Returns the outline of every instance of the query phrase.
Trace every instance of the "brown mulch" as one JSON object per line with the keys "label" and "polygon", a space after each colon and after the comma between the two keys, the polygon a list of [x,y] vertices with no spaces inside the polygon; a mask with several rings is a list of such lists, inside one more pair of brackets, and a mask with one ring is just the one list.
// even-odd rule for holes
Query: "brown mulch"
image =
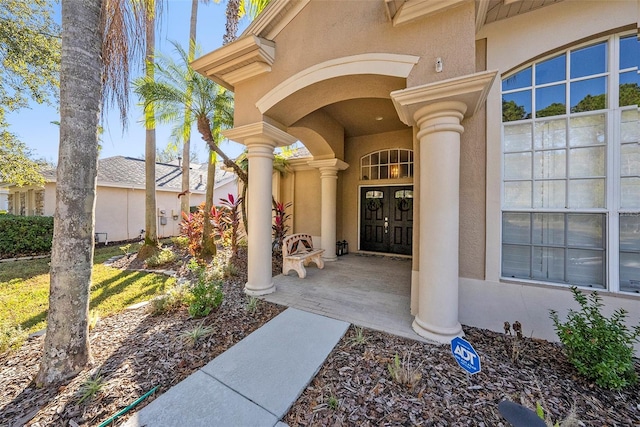
{"label": "brown mulch", "polygon": [[[244,309],[249,298],[242,292],[246,279],[246,252],[241,248],[240,257],[234,261],[239,270],[239,275],[227,280],[224,286],[224,301],[217,311],[202,319],[190,319],[186,309],[152,317],[146,307],[129,310],[100,320],[90,334],[93,365],[66,384],[36,389],[32,381],[36,374],[42,353],[43,337],[33,337],[17,352],[0,355],[0,426],[89,426],[98,425],[156,386],[159,390],[137,407],[139,409],[226,350],[282,311],[284,307],[262,301],[253,315]],[[102,377],[104,384],[96,397],[79,404],[81,386],[86,380],[98,376]],[[192,346],[180,336],[183,332],[192,330],[199,325],[213,327],[214,333],[199,340],[197,346]],[[141,268],[131,256],[129,262],[119,261],[120,266]],[[119,425],[128,417],[121,417],[115,425]]]}
{"label": "brown mulch", "polygon": [[[576,425],[587,426],[640,426],[640,385],[621,391],[606,391],[579,377],[564,356],[559,345],[542,340],[524,338],[515,345],[513,338],[485,330],[469,327],[464,328],[466,337],[481,356],[482,372],[469,377],[457,364],[451,353],[450,346],[435,346],[369,330],[363,330],[365,344],[356,341],[356,329],[352,325],[327,359],[319,372],[294,405],[283,421],[292,426],[322,425],[327,426],[357,425],[364,426],[509,426],[497,410],[498,402],[507,399],[534,409],[539,401],[554,422],[564,420],[571,412],[575,412]],[[390,379],[389,364],[394,365],[396,353],[403,364],[416,369],[415,384],[402,385]],[[514,344],[521,353],[512,360]]]}
{"label": "brown mulch", "polygon": [[[513,338],[484,330],[465,327],[466,337],[481,355],[482,373],[469,377],[458,367],[447,346],[438,347],[370,330],[363,330],[364,342],[359,342],[356,329],[352,326],[331,353],[318,373],[282,421],[292,426],[338,426],[343,425],[386,426],[507,426],[496,409],[500,400],[509,399],[535,409],[536,402],[541,403],[554,421],[563,419],[573,411],[579,421],[576,425],[593,426],[640,426],[640,385],[618,392],[606,391],[579,377],[563,355],[559,345],[545,341],[524,338],[517,347],[519,354],[513,358]],[[262,301],[253,316],[244,310],[248,298],[243,292],[246,275],[246,253],[243,249],[236,263],[240,274],[224,283],[224,305],[205,319],[190,319],[186,310],[152,317],[144,307],[101,319],[90,335],[94,364],[70,382],[59,386],[36,389],[31,382],[36,373],[41,355],[42,337],[31,338],[19,351],[0,356],[0,426],[87,426],[99,424],[157,385],[159,390],[138,406],[138,410],[282,311],[282,307]],[[392,381],[389,369],[397,353],[402,366],[414,367],[413,385],[402,385]],[[80,386],[91,376],[102,376],[104,383],[100,393],[83,403],[78,403]],[[213,327],[215,331],[192,348],[180,335],[200,324]],[[131,256],[113,264],[121,268],[146,268]],[[273,274],[280,274],[281,260],[274,256]],[[187,276],[189,272],[177,263],[169,268]],[[111,424],[121,425],[130,413]]]}

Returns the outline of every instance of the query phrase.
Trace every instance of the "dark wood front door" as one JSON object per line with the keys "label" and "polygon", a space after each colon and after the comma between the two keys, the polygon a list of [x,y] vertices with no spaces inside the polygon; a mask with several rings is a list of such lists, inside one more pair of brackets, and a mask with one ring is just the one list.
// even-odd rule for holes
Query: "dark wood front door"
{"label": "dark wood front door", "polygon": [[403,186],[381,187],[362,187],[360,195],[361,207],[360,250],[410,255],[412,251],[413,186]]}

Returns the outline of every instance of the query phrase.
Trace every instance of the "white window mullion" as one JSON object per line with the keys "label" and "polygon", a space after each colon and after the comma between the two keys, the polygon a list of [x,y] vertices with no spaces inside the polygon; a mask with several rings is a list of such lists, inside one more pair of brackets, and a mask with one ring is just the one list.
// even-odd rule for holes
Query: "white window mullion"
{"label": "white window mullion", "polygon": [[609,40],[609,76],[608,80],[609,110],[607,121],[607,158],[606,179],[608,220],[607,221],[607,267],[608,289],[612,292],[619,292],[620,287],[619,278],[619,218],[620,196],[620,134],[621,112],[619,108],[619,75],[618,71],[619,59],[619,36],[614,35]]}

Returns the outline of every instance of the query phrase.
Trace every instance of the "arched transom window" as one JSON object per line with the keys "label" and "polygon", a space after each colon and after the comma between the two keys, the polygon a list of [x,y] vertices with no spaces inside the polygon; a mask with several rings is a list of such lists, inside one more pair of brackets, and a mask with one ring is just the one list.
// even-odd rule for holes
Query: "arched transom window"
{"label": "arched transom window", "polygon": [[413,177],[413,151],[408,149],[399,149],[395,148],[377,151],[361,157],[361,172],[360,174],[361,180],[379,180],[409,178]]}

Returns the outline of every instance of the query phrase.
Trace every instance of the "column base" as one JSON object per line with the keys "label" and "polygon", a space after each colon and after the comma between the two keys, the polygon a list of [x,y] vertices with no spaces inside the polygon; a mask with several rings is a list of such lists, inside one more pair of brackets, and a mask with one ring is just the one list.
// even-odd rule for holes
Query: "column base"
{"label": "column base", "polygon": [[412,325],[412,329],[420,336],[430,341],[440,344],[450,344],[451,340],[456,337],[463,337],[464,333],[459,322],[454,328],[445,328],[429,325],[422,321],[416,316]]}
{"label": "column base", "polygon": [[249,287],[249,283],[246,283],[244,289],[245,294],[249,295],[250,296],[259,296],[273,293],[276,289],[275,285],[272,282],[267,288],[253,289]]}
{"label": "column base", "polygon": [[323,256],[322,259],[326,262],[330,262],[337,261],[338,257],[335,255],[331,256]]}

